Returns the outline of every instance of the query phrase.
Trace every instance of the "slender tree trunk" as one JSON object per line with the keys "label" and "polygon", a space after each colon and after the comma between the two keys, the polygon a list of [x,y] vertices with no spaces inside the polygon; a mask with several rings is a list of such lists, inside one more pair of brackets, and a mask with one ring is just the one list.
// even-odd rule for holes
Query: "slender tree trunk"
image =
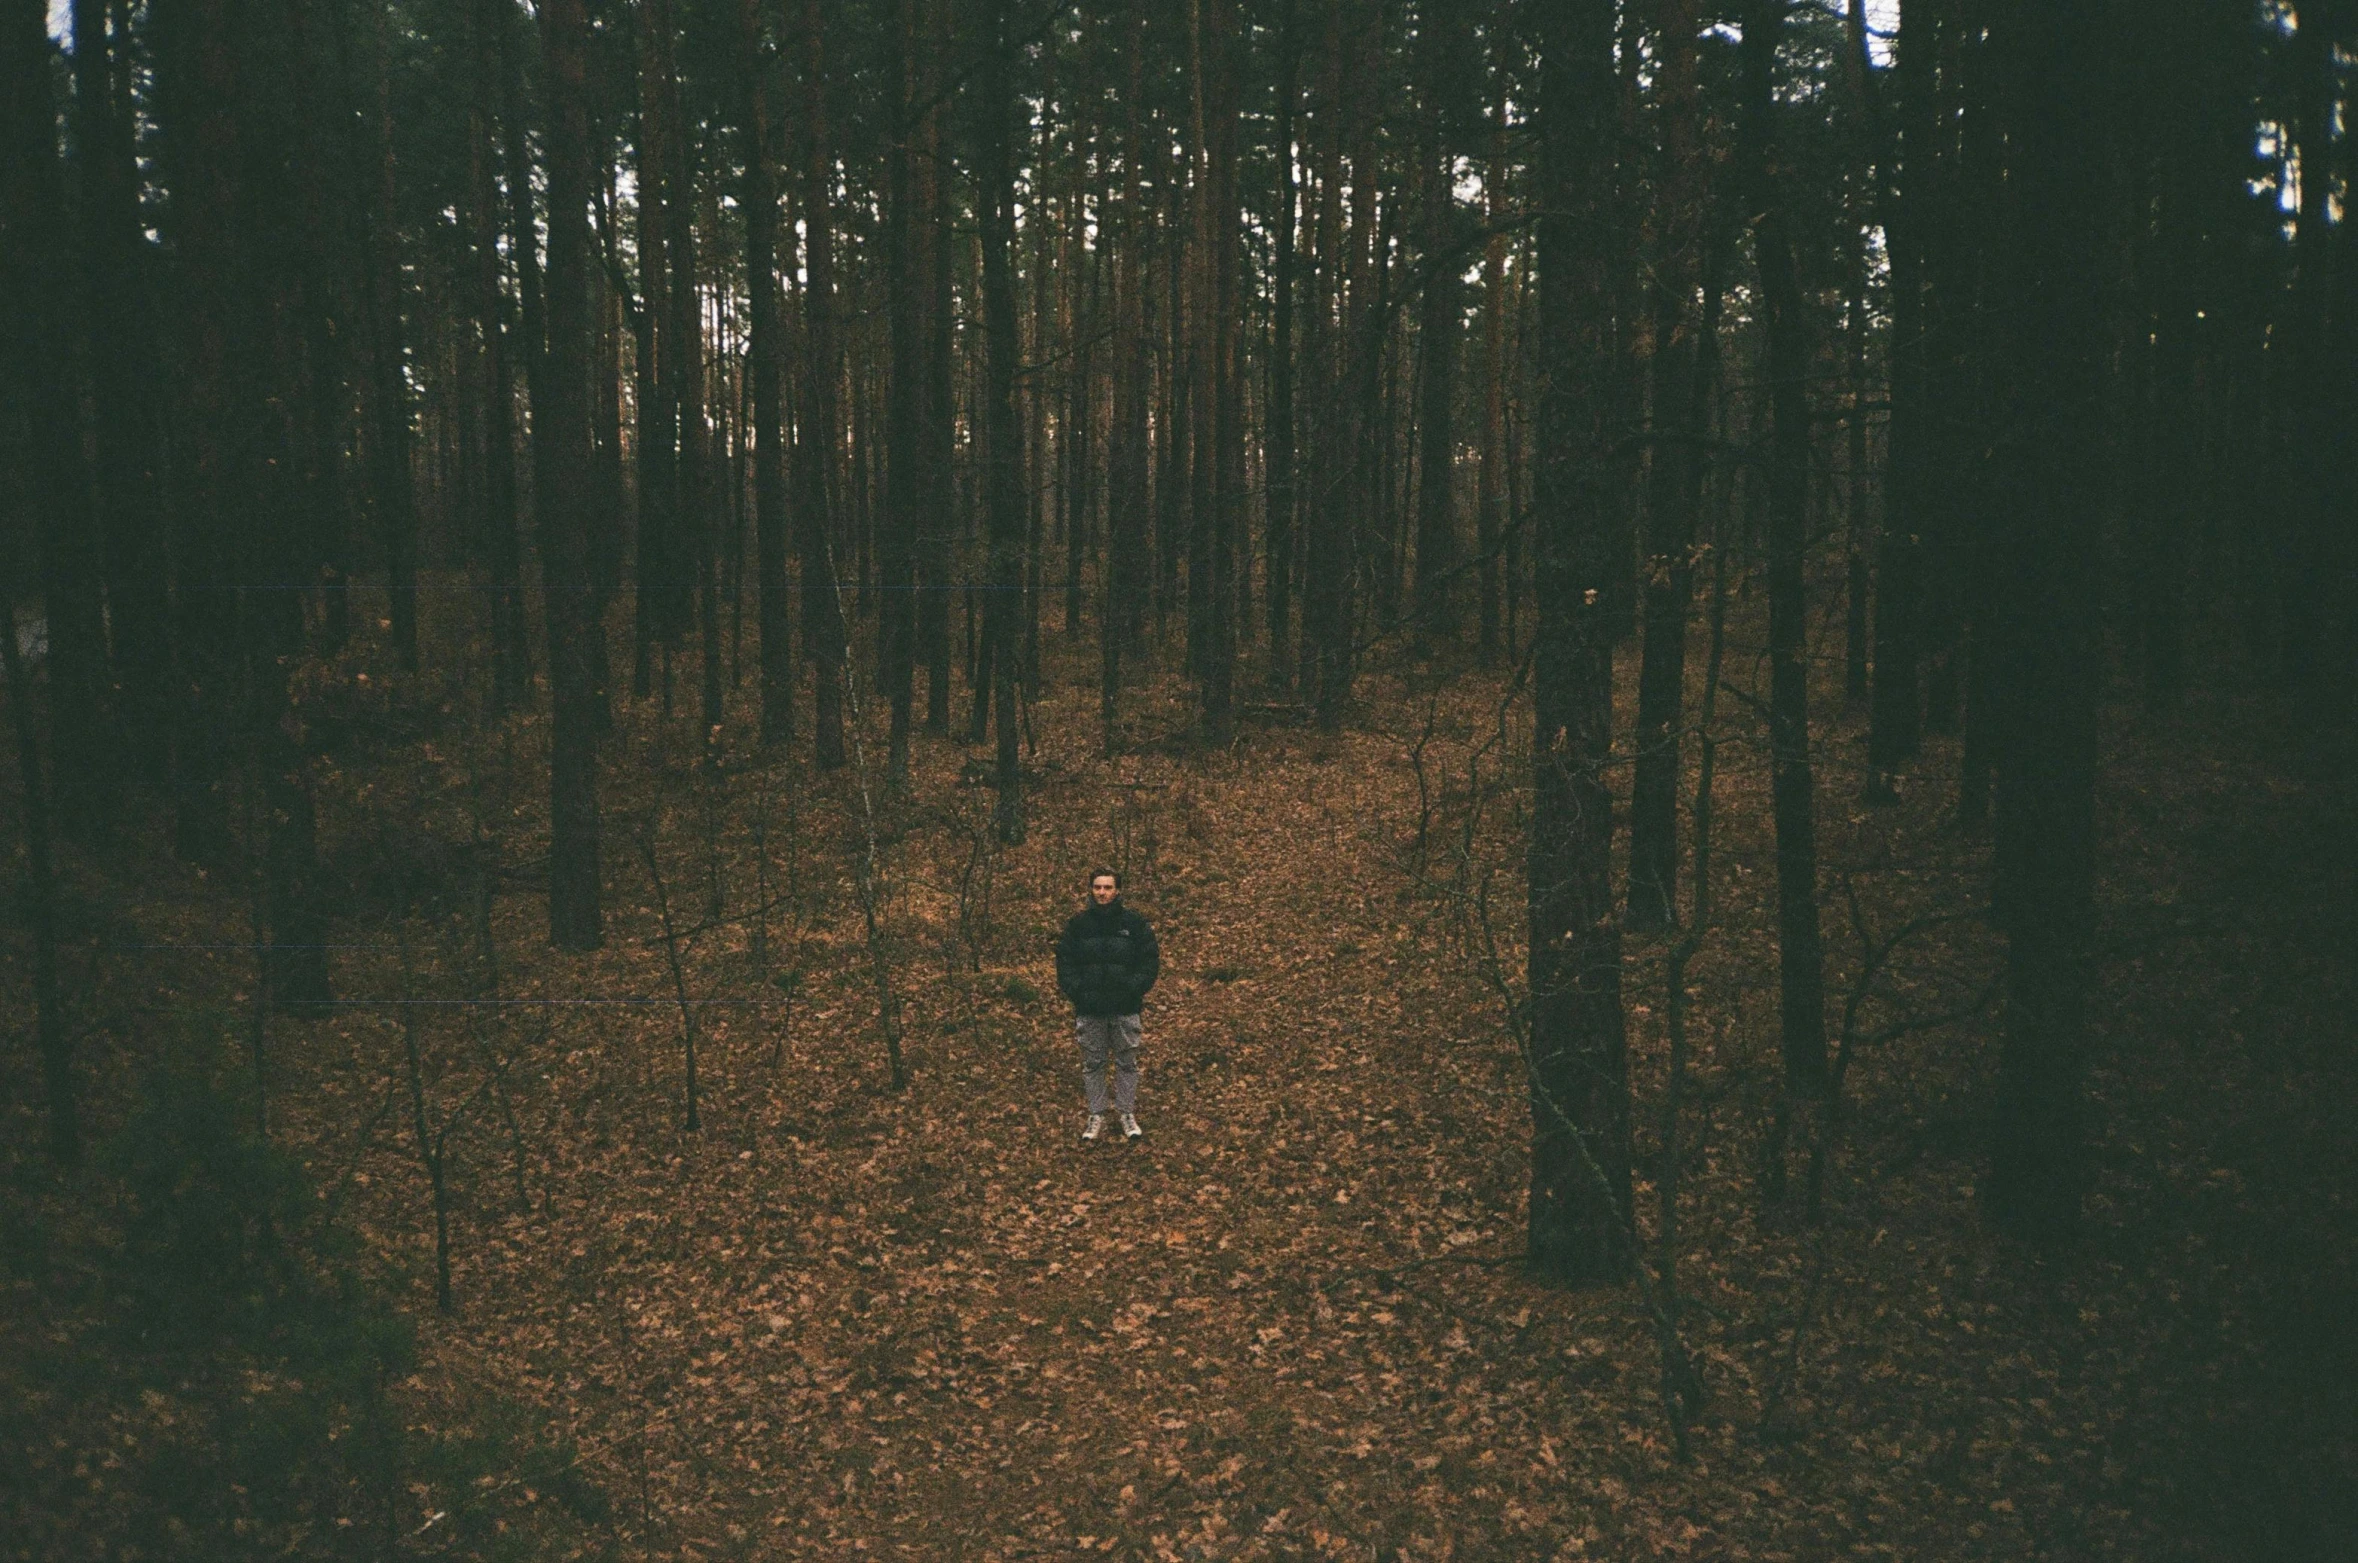
{"label": "slender tree trunk", "polygon": [[1845,537],[1845,701],[1854,706],[1864,703],[1870,695],[1869,611],[1871,576],[1868,543],[1873,531],[1867,505],[1870,422],[1867,411],[1869,322],[1866,305],[1867,264],[1863,223],[1854,220],[1845,226],[1850,242],[1846,299],[1846,460],[1844,468]]}
{"label": "slender tree trunk", "polygon": [[[917,539],[922,586],[919,599],[918,642],[928,673],[926,731],[937,736],[948,736],[951,706],[949,612],[953,583],[950,545],[954,526],[954,435],[955,397],[952,275],[954,234],[952,182],[946,173],[941,109],[937,106],[927,115],[916,165],[920,206],[929,225],[930,275],[920,281],[931,295],[926,317],[926,390],[921,444],[925,453],[926,510]],[[939,95],[931,84],[942,75],[938,68],[928,73],[928,99]],[[933,54],[938,61],[944,51],[938,35]]]}
{"label": "slender tree trunk", "polygon": [[1506,326],[1511,307],[1506,269],[1508,238],[1498,227],[1504,206],[1504,184],[1507,177],[1507,102],[1502,88],[1495,108],[1492,149],[1484,177],[1485,219],[1493,228],[1485,244],[1483,278],[1483,421],[1477,481],[1478,617],[1478,658],[1484,669],[1497,665],[1501,644],[1500,551],[1510,519],[1511,488],[1505,468],[1507,381]]}
{"label": "slender tree trunk", "polygon": [[588,399],[590,356],[588,207],[591,196],[585,77],[587,29],[581,0],[540,0],[545,76],[548,231],[547,306],[548,357],[543,406],[537,407],[534,430],[537,528],[549,627],[553,721],[551,755],[550,925],[553,943],[568,950],[594,950],[602,941],[596,748],[598,725],[595,640],[600,634],[588,570],[587,523],[595,499]]}
{"label": "slender tree trunk", "polygon": [[1207,741],[1220,748],[1234,737],[1234,682],[1239,626],[1237,581],[1244,558],[1245,509],[1241,379],[1240,211],[1237,175],[1237,121],[1231,53],[1237,23],[1232,0],[1194,0],[1201,21],[1206,144],[1203,150],[1202,232],[1205,240],[1202,275],[1208,284],[1202,334],[1204,409],[1209,418],[1201,467],[1208,477],[1199,490],[1209,502],[1209,515],[1198,519],[1205,532],[1206,591],[1202,679],[1202,711]]}
{"label": "slender tree trunk", "polygon": [[[76,0],[72,7],[75,158],[80,189],[82,308],[87,323],[97,507],[104,548],[105,590],[119,698],[117,738],[131,778],[161,785],[169,773],[172,658],[168,563],[160,517],[166,513],[159,420],[155,313],[145,274],[146,243],[130,104],[133,56],[127,18],[120,10],[110,39],[107,0]],[[326,581],[330,623],[340,623],[347,579],[340,572]]]}
{"label": "slender tree trunk", "polygon": [[[1658,0],[1659,56],[1656,79],[1662,138],[1656,229],[1662,241],[1653,279],[1654,347],[1649,522],[1643,583],[1644,619],[1629,850],[1628,922],[1635,931],[1661,931],[1676,922],[1677,806],[1693,547],[1702,476],[1696,289],[1705,245],[1713,249],[1713,274],[1702,285],[1717,295],[1717,236],[1707,236],[1700,146],[1695,22],[1692,0]],[[1716,315],[1716,296],[1706,296],[1702,314]]]}
{"label": "slender tree trunk", "polygon": [[664,358],[666,414],[677,434],[673,515],[665,618],[673,646],[693,626],[699,634],[700,731],[707,763],[715,762],[722,719],[722,674],[718,630],[716,526],[707,414],[704,334],[692,216],[695,194],[688,142],[689,129],[680,101],[672,0],[646,0],[642,14],[648,66],[641,83],[644,118],[651,134],[640,160],[660,163],[663,197],[656,212],[664,230],[668,285],[661,294],[650,288],[644,307],[663,316],[668,346]]}
{"label": "slender tree trunk", "polygon": [[59,164],[57,126],[49,73],[49,40],[40,11],[18,3],[0,19],[0,181],[0,242],[6,245],[7,304],[22,340],[15,358],[27,438],[20,469],[37,538],[46,623],[51,755],[57,778],[58,823],[68,836],[94,841],[108,832],[117,791],[103,597],[104,560],[91,508],[91,476],[85,464],[74,301],[70,291],[74,268]]}
{"label": "slender tree trunk", "polygon": [[375,68],[370,112],[362,116],[370,139],[373,198],[364,248],[365,290],[372,366],[373,414],[372,474],[378,521],[388,561],[389,616],[395,652],[402,671],[413,674],[419,667],[417,605],[415,501],[411,468],[411,418],[405,360],[404,292],[398,242],[398,211],[388,53],[383,15],[372,8]]}
{"label": "slender tree trunk", "polygon": [[923,487],[928,477],[924,448],[926,299],[932,215],[922,200],[913,117],[919,89],[920,0],[899,0],[900,49],[896,58],[887,199],[891,376],[887,417],[886,517],[880,550],[883,578],[879,657],[890,713],[887,784],[899,789],[908,783],[913,715],[918,535],[923,525]]}
{"label": "slender tree trunk", "polygon": [[[1864,73],[1871,133],[1876,149],[1877,209],[1886,233],[1891,272],[1891,339],[1883,526],[1873,586],[1875,643],[1870,718],[1868,798],[1888,802],[1899,770],[1920,750],[1922,726],[1921,643],[1923,539],[1933,498],[1929,490],[1932,457],[1921,227],[1929,211],[1917,178],[1932,162],[1933,28],[1930,8],[1919,0],[1903,15],[1898,69],[1904,139],[1895,137],[1871,63]],[[1862,0],[1852,0],[1857,48],[1866,49]],[[1905,182],[1895,196],[1895,177]]]}
{"label": "slender tree trunk", "polygon": [[219,4],[207,3],[158,14],[152,31],[157,119],[165,131],[165,170],[179,199],[165,217],[175,255],[181,304],[174,431],[173,646],[176,690],[172,719],[174,850],[184,861],[217,873],[233,867],[237,850],[227,808],[233,759],[228,741],[240,719],[231,699],[237,681],[236,606],[228,520],[245,506],[243,445],[226,436],[244,405],[246,347],[261,331],[240,315],[240,144],[234,108],[237,80],[231,27]]}
{"label": "slender tree trunk", "polygon": [[1427,4],[1420,19],[1416,61],[1425,119],[1420,178],[1423,187],[1422,241],[1426,270],[1419,331],[1419,484],[1415,542],[1415,611],[1417,640],[1426,647],[1457,640],[1459,630],[1457,575],[1460,567],[1454,476],[1457,439],[1455,417],[1463,307],[1462,262],[1454,257],[1461,223],[1447,117],[1455,102],[1454,59],[1464,11],[1447,0]]}
{"label": "slender tree trunk", "polygon": [[496,109],[505,95],[500,45],[507,0],[479,0],[473,12],[474,96],[469,108],[469,166],[479,384],[484,395],[484,481],[479,512],[493,653],[492,710],[500,714],[529,704],[529,653],[524,637],[522,559],[519,551],[514,411],[509,342],[515,327],[509,322],[497,240],[507,222],[494,183]]}
{"label": "slender tree trunk", "polygon": [[987,504],[991,594],[986,606],[986,637],[997,732],[997,831],[1003,843],[1021,843],[1025,831],[1016,701],[1019,645],[1015,633],[1022,581],[1024,506],[1022,491],[1023,453],[1015,402],[1015,382],[1020,352],[1012,271],[1014,192],[1009,120],[1016,56],[1006,0],[995,0],[991,15],[993,68],[977,86],[978,203],[982,206],[982,266],[987,362],[984,415],[987,421]]}
{"label": "slender tree trunk", "polygon": [[[80,478],[79,441],[56,448],[58,413],[43,410],[44,398],[54,403],[65,359],[42,360],[57,351],[57,317],[43,295],[62,279],[45,244],[60,233],[53,180],[56,138],[47,75],[48,40],[40,7],[21,3],[0,14],[0,101],[6,104],[5,144],[0,144],[0,281],[6,288],[6,314],[0,316],[0,467],[15,480],[0,486],[8,544],[37,535],[50,542],[59,523],[50,515]],[[38,703],[27,676],[19,641],[16,559],[0,560],[0,671],[4,671],[22,789],[26,873],[21,910],[32,932],[35,1017],[47,1111],[47,1152],[59,1166],[78,1162],[81,1148],[77,1089],[58,973],[55,876],[51,835],[51,782],[41,762]],[[60,686],[53,661],[49,700],[53,711],[76,693]]]}
{"label": "slender tree trunk", "polygon": [[1294,148],[1300,50],[1298,31],[1301,0],[1286,0],[1282,14],[1276,131],[1273,151],[1278,165],[1278,208],[1272,268],[1272,331],[1266,423],[1266,608],[1269,645],[1269,683],[1275,692],[1290,692],[1295,680],[1293,559],[1296,548],[1296,483],[1294,345],[1295,242],[1299,211],[1298,174]]}
{"label": "slender tree trunk", "polygon": [[1607,417],[1598,394],[1611,369],[1611,256],[1601,234],[1613,186],[1613,6],[1606,0],[1548,0],[1538,12],[1540,61],[1540,280],[1537,655],[1534,672],[1534,785],[1528,869],[1530,1028],[1527,1065],[1533,1132],[1527,1263],[1536,1277],[1576,1286],[1618,1279],[1629,1266],[1632,1174],[1619,929],[1610,896],[1611,796],[1605,777],[1610,756],[1612,627],[1605,598],[1614,581],[1612,498],[1601,487]]}
{"label": "slender tree trunk", "polygon": [[767,748],[790,742],[793,732],[793,675],[786,533],[785,423],[781,382],[782,342],[776,271],[777,172],[772,153],[770,88],[774,64],[762,24],[760,0],[739,0],[740,44],[744,55],[746,108],[744,197],[750,324],[749,358],[759,610],[761,743]]}
{"label": "slender tree trunk", "polygon": [[804,228],[806,390],[799,460],[801,501],[799,518],[805,630],[815,670],[814,763],[825,771],[845,764],[842,685],[848,631],[840,611],[834,548],[840,516],[835,468],[839,453],[837,386],[842,369],[834,331],[833,147],[828,120],[825,32],[826,9],[821,0],[804,0],[802,11],[805,75],[805,158],[802,212]]}
{"label": "slender tree trunk", "polygon": [[1769,387],[1768,478],[1772,800],[1776,831],[1782,1034],[1785,1084],[1796,1095],[1819,1096],[1826,1090],[1823,953],[1817,898],[1814,799],[1808,725],[1805,564],[1810,441],[1807,393],[1810,353],[1784,190],[1777,176],[1772,80],[1777,44],[1790,0],[1758,0],[1747,13],[1742,44],[1747,138],[1751,143],[1756,253],[1767,317]]}

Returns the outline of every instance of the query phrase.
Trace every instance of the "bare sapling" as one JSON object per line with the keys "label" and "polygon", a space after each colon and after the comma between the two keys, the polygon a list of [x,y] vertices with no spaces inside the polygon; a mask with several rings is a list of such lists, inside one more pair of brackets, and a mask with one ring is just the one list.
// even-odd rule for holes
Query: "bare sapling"
{"label": "bare sapling", "polygon": [[840,572],[834,572],[831,542],[826,545],[837,605],[837,622],[846,628],[845,643],[835,669],[851,716],[850,730],[855,782],[864,828],[864,850],[857,877],[867,949],[876,991],[879,1021],[887,1052],[889,1088],[896,1093],[908,1084],[889,955],[881,929],[879,840],[874,803],[864,751],[864,714],[849,627],[858,621],[845,608]]}
{"label": "bare sapling", "polygon": [[435,1232],[437,1310],[447,1315],[455,1311],[451,1271],[451,1205],[448,1172],[451,1139],[465,1119],[485,1098],[492,1084],[489,1077],[461,1104],[434,1123],[416,1015],[419,1003],[415,990],[406,914],[399,914],[397,938],[401,984],[396,1003],[402,1035],[415,1151],[428,1179]]}
{"label": "bare sapling", "polygon": [[687,990],[682,955],[682,944],[694,937],[693,929],[684,933],[675,926],[655,842],[655,822],[651,817],[639,832],[639,845],[656,900],[663,947],[681,1020],[684,1061],[684,1130],[693,1133],[701,1130],[698,1076],[697,1029],[695,1007]]}

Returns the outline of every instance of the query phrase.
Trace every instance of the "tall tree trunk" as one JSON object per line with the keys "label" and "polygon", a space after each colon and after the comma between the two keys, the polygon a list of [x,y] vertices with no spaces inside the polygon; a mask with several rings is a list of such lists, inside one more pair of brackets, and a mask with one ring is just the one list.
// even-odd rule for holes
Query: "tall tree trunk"
{"label": "tall tree trunk", "polygon": [[1999,8],[1993,46],[2007,74],[2011,274],[2007,279],[2013,459],[1996,631],[2004,692],[1997,761],[1997,911],[2008,940],[2005,1029],[1994,1117],[1988,1206],[2001,1225],[2034,1238],[2060,1239],[2074,1228],[2089,1176],[2085,1098],[2086,1008],[2092,974],[2097,690],[2100,677],[2098,472],[2088,454],[2100,447],[2106,377],[2106,288],[2101,263],[2105,159],[2088,156],[2104,134],[2110,53],[2099,13],[2012,0]]}
{"label": "tall tree trunk", "polygon": [[[1659,249],[1653,277],[1654,343],[1649,518],[1643,579],[1644,617],[1629,851],[1628,922],[1635,931],[1661,931],[1676,922],[1677,818],[1688,615],[1692,590],[1693,548],[1702,477],[1696,293],[1703,249],[1718,242],[1706,234],[1698,107],[1696,21],[1692,0],[1657,0],[1657,92],[1663,145],[1657,191]],[[1716,273],[1703,285],[1716,293]]]}
{"label": "tall tree trunk", "polygon": [[1612,625],[1606,598],[1614,582],[1612,499],[1597,478],[1605,459],[1606,416],[1599,393],[1611,369],[1611,254],[1601,235],[1613,188],[1614,7],[1606,0],[1546,0],[1539,10],[1541,152],[1539,188],[1540,342],[1537,603],[1540,620],[1534,672],[1534,785],[1528,868],[1528,1083],[1533,1121],[1527,1264],[1537,1277],[1576,1286],[1618,1279],[1630,1263],[1631,1146],[1619,931],[1610,898],[1611,795],[1604,774],[1610,758]]}
{"label": "tall tree trunk", "polygon": [[1483,668],[1497,665],[1502,628],[1499,552],[1511,519],[1511,486],[1506,469],[1506,428],[1507,380],[1506,325],[1511,306],[1506,267],[1509,236],[1499,229],[1507,170],[1507,101],[1502,87],[1496,104],[1491,153],[1484,176],[1485,219],[1493,229],[1485,242],[1483,280],[1483,420],[1477,481],[1478,617],[1478,657]]}
{"label": "tall tree trunk", "polygon": [[479,384],[484,396],[484,480],[479,513],[493,649],[492,708],[498,714],[529,704],[530,656],[525,639],[524,588],[518,533],[514,399],[508,338],[515,332],[505,301],[498,239],[507,222],[494,185],[496,111],[506,94],[501,46],[507,0],[478,0],[471,18],[474,75],[468,146]]}
{"label": "tall tree trunk", "polygon": [[[782,346],[776,260],[778,182],[771,141],[771,79],[776,60],[765,36],[759,0],[739,0],[740,43],[745,67],[744,194],[750,329],[749,357],[760,641],[760,741],[766,748],[790,741],[793,731],[793,674],[786,535],[785,423],[781,383]],[[899,171],[905,174],[906,146],[896,142]],[[896,270],[894,304],[901,307],[900,279]],[[906,221],[897,197],[894,222]],[[896,719],[905,721],[905,689]],[[895,343],[899,344],[900,325],[896,314]]]}
{"label": "tall tree trunk", "polygon": [[[1891,336],[1883,523],[1873,587],[1876,606],[1867,797],[1886,802],[1895,795],[1896,775],[1921,749],[1921,630],[1923,537],[1934,496],[1929,492],[1932,455],[1921,230],[1929,208],[1919,177],[1928,175],[1933,157],[1934,19],[1927,0],[1911,0],[1898,40],[1900,112],[1905,134],[1896,134],[1871,61],[1863,74],[1876,166],[1877,207],[1890,256]],[[1865,51],[1864,0],[1852,0],[1855,47]]]}
{"label": "tall tree trunk", "polygon": [[388,564],[389,619],[398,664],[404,672],[415,673],[419,665],[417,606],[415,499],[411,466],[411,419],[406,362],[405,300],[398,240],[398,209],[386,23],[380,7],[371,6],[374,67],[370,111],[362,116],[369,140],[372,188],[364,251],[366,313],[372,365],[372,486]]}
{"label": "tall tree trunk", "polygon": [[842,368],[834,331],[833,149],[828,119],[825,35],[826,8],[820,0],[804,0],[802,11],[805,75],[805,154],[802,210],[804,233],[806,389],[798,460],[801,500],[799,517],[805,631],[814,665],[814,763],[824,771],[844,764],[843,687],[848,628],[840,611],[835,555],[839,516],[836,470],[839,448],[837,387]]}
{"label": "tall tree trunk", "polygon": [[[167,555],[159,519],[166,512],[159,420],[155,313],[146,274],[144,220],[139,208],[140,180],[130,105],[133,58],[127,15],[100,0],[76,0],[71,9],[75,92],[74,143],[80,193],[82,302],[87,327],[98,518],[104,541],[107,606],[120,699],[118,740],[132,778],[161,785],[169,773],[172,645]],[[347,579],[340,574],[327,582],[330,622],[340,622]],[[117,19],[110,38],[109,10]]]}
{"label": "tall tree trunk", "polygon": [[40,9],[18,2],[0,16],[0,138],[0,209],[12,333],[22,338],[16,355],[22,416],[27,420],[22,476],[37,537],[46,620],[51,756],[56,775],[59,824],[69,836],[95,841],[108,830],[117,791],[103,597],[104,562],[91,508],[91,481],[85,463],[74,302],[69,291],[74,269],[57,153],[57,121],[49,71],[50,43]]}
{"label": "tall tree trunk", "polygon": [[1111,758],[1119,749],[1118,708],[1123,648],[1138,641],[1153,571],[1147,527],[1149,483],[1153,453],[1147,421],[1154,377],[1144,301],[1152,220],[1143,190],[1146,124],[1143,108],[1143,63],[1146,41],[1146,0],[1131,0],[1125,20],[1127,31],[1123,182],[1114,246],[1114,352],[1112,485],[1119,499],[1107,511],[1100,634],[1099,704],[1101,751]]}
{"label": "tall tree trunk", "polygon": [[982,280],[987,360],[984,411],[987,429],[986,499],[991,593],[985,607],[985,632],[996,721],[997,834],[1004,843],[1020,843],[1026,836],[1016,703],[1020,647],[1016,634],[1022,584],[1024,511],[1022,438],[1015,405],[1015,383],[1020,353],[1013,272],[1014,192],[1010,116],[1017,56],[1006,0],[993,0],[991,70],[977,84],[977,192],[982,221]]}
{"label": "tall tree trunk", "polygon": [[665,620],[674,642],[694,627],[700,638],[700,729],[707,763],[716,760],[722,716],[722,674],[718,630],[716,534],[706,401],[703,312],[698,291],[693,216],[695,197],[687,121],[680,104],[676,25],[670,0],[645,0],[642,18],[646,65],[642,81],[643,120],[649,133],[640,161],[660,164],[662,198],[657,207],[668,265],[666,290],[659,294],[650,286],[644,307],[665,319],[667,349],[663,354],[666,414],[678,438]]}
{"label": "tall tree trunk", "polygon": [[[927,732],[947,737],[951,716],[949,610],[953,579],[951,543],[955,534],[954,451],[956,405],[952,276],[955,228],[953,185],[945,166],[942,110],[937,106],[928,114],[918,166],[921,191],[931,228],[929,293],[927,320],[925,421],[922,442],[926,455],[928,512],[918,542],[923,589],[919,601],[918,641],[928,671]],[[946,49],[937,31],[933,58],[942,59]],[[937,81],[943,73],[938,67],[930,76]],[[937,27],[945,25],[937,8]]]}
{"label": "tall tree trunk", "polygon": [[883,591],[879,630],[879,661],[891,714],[886,780],[894,787],[907,786],[913,718],[918,534],[922,528],[926,459],[924,450],[926,298],[932,215],[922,202],[913,117],[921,84],[916,55],[921,45],[920,0],[898,0],[899,48],[895,63],[887,193],[890,376],[887,415],[886,511],[880,549]]}
{"label": "tall tree trunk", "polygon": [[1266,609],[1269,645],[1269,681],[1274,691],[1289,692],[1294,684],[1293,626],[1297,504],[1296,489],[1294,346],[1295,239],[1299,212],[1298,170],[1294,147],[1300,47],[1298,32],[1300,0],[1285,0],[1282,14],[1276,131],[1273,150],[1278,164],[1278,209],[1271,276],[1272,322],[1265,443],[1266,481]]}
{"label": "tall tree trunk", "polygon": [[262,333],[240,315],[240,150],[234,107],[237,80],[229,21],[216,3],[171,10],[155,18],[153,44],[157,119],[166,132],[165,171],[179,199],[167,214],[166,231],[175,252],[181,305],[174,429],[173,646],[176,685],[172,727],[175,852],[186,862],[217,872],[231,868],[237,854],[227,803],[233,760],[228,741],[239,719],[231,699],[238,676],[230,520],[246,503],[241,444],[226,435],[244,405],[245,347]]}
{"label": "tall tree trunk", "polygon": [[1419,485],[1415,540],[1415,620],[1419,644],[1455,641],[1459,633],[1458,598],[1459,544],[1455,501],[1456,403],[1463,307],[1462,261],[1456,256],[1461,218],[1457,201],[1449,115],[1455,110],[1455,55],[1463,11],[1449,0],[1429,0],[1420,14],[1416,64],[1425,119],[1419,179],[1423,186],[1422,240],[1425,278],[1419,332]]}
{"label": "tall tree trunk", "polygon": [[590,356],[588,206],[591,196],[585,77],[587,30],[581,0],[540,0],[545,79],[548,232],[546,382],[534,426],[536,515],[549,627],[553,722],[551,756],[550,928],[553,942],[566,950],[594,950],[602,941],[596,748],[598,725],[595,637],[601,636],[589,574],[587,525],[595,499],[588,399]]}
{"label": "tall tree trunk", "polygon": [[1237,579],[1244,556],[1245,493],[1240,363],[1242,315],[1239,263],[1241,244],[1234,72],[1231,55],[1236,24],[1233,0],[1192,0],[1204,29],[1201,37],[1206,137],[1201,213],[1208,309],[1202,316],[1203,387],[1209,424],[1203,444],[1209,481],[1200,486],[1211,513],[1199,520],[1206,534],[1205,633],[1202,663],[1202,713],[1208,742],[1224,748],[1234,736],[1234,678],[1238,637]]}
{"label": "tall tree trunk", "polygon": [[1814,796],[1808,732],[1806,557],[1810,439],[1807,394],[1810,354],[1785,192],[1777,173],[1773,80],[1776,51],[1790,0],[1757,0],[1747,13],[1742,42],[1746,138],[1750,143],[1756,250],[1767,320],[1769,386],[1768,481],[1772,800],[1776,834],[1782,1038],[1785,1085],[1797,1095],[1818,1096],[1826,1089],[1823,954],[1816,886]]}

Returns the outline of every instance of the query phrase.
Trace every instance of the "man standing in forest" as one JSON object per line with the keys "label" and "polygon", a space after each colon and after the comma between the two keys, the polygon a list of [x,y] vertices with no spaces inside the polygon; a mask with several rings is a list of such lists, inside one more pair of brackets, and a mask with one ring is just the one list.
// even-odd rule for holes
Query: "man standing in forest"
{"label": "man standing in forest", "polygon": [[[1142,1000],[1159,975],[1159,947],[1146,919],[1120,902],[1120,875],[1110,868],[1097,868],[1089,877],[1089,903],[1067,922],[1057,946],[1058,987],[1075,1006],[1088,1116],[1080,1138],[1091,1143],[1101,1136],[1109,1105],[1117,1110],[1125,1139],[1135,1141],[1143,1135],[1135,1115]],[[1115,1070],[1110,1103],[1107,1080],[1109,1057]]]}

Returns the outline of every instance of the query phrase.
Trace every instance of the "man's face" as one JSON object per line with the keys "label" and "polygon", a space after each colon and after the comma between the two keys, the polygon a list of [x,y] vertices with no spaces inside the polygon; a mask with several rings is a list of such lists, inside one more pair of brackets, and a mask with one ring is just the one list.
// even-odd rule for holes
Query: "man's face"
{"label": "man's face", "polygon": [[1101,906],[1110,905],[1118,895],[1118,883],[1112,875],[1098,875],[1090,882],[1090,893],[1094,904]]}

